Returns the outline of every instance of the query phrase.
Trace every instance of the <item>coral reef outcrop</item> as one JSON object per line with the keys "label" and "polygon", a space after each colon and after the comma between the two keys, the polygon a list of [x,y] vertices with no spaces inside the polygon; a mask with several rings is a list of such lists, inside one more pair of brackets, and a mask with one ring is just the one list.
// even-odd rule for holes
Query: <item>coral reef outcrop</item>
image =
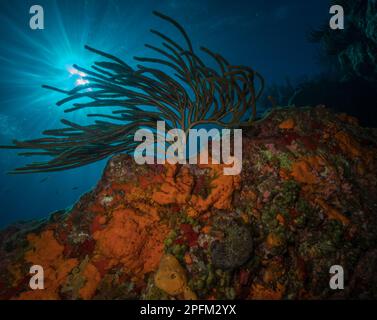
{"label": "coral reef outcrop", "polygon": [[[0,299],[275,299],[377,298],[377,130],[360,127],[357,120],[344,114],[334,114],[323,106],[313,108],[288,108],[276,109],[243,133],[243,169],[239,176],[224,176],[221,165],[137,165],[129,155],[117,155],[110,159],[99,182],[93,190],[83,195],[72,208],[56,212],[42,221],[23,222],[12,225],[0,232]],[[331,290],[329,286],[331,265],[340,265],[344,268],[345,290]],[[31,265],[43,266],[45,279],[43,290],[32,290],[29,286]]]}

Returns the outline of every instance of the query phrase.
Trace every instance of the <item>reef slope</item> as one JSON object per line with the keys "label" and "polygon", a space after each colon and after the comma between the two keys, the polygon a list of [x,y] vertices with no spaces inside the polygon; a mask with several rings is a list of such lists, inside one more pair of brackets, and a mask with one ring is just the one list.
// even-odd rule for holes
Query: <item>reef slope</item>
{"label": "reef slope", "polygon": [[[243,133],[243,170],[240,176],[224,176],[221,165],[137,165],[128,155],[118,155],[110,159],[97,186],[83,196],[72,208],[54,213],[45,220],[20,223],[11,226],[0,232],[0,299],[214,299],[286,299],[377,298],[377,130],[360,127],[355,119],[344,114],[335,114],[321,106],[313,108],[293,108],[277,109]],[[344,268],[345,290],[331,290],[329,286],[331,265],[340,265]],[[45,281],[43,290],[30,290],[30,265],[42,265]]]}

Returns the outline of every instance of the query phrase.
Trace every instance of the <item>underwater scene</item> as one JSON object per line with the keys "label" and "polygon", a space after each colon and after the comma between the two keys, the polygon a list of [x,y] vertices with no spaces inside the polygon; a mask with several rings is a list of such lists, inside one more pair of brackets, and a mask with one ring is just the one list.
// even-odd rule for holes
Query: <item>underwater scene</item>
{"label": "underwater scene", "polygon": [[[1,0],[0,8],[0,300],[312,300],[377,299],[377,66],[377,1],[373,0],[246,0],[221,1],[209,0],[107,0]],[[159,314],[157,309],[148,309],[149,314]],[[223,315],[232,312],[224,307]]]}

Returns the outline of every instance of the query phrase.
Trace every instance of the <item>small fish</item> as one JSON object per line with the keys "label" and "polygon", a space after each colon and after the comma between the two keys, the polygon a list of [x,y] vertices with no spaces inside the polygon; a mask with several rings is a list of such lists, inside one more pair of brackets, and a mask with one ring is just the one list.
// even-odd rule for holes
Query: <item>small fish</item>
{"label": "small fish", "polygon": [[73,187],[72,190],[78,190],[80,188],[78,187]]}
{"label": "small fish", "polygon": [[48,177],[46,177],[42,179],[38,182],[41,183],[42,183],[48,180]]}

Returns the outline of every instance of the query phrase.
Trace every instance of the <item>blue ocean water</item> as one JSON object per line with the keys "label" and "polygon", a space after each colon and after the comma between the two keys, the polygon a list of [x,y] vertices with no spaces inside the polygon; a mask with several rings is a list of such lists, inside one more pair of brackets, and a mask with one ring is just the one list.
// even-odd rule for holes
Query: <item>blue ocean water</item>
{"label": "blue ocean water", "polygon": [[[319,25],[329,17],[327,0],[308,1],[296,0],[279,1],[247,0],[241,1],[191,0],[128,1],[112,0],[65,0],[17,1],[1,0],[0,5],[0,144],[9,144],[14,139],[22,140],[40,137],[42,131],[59,127],[61,117],[84,124],[89,122],[83,111],[65,114],[63,108],[54,105],[63,95],[41,88],[42,83],[65,89],[73,88],[80,76],[69,71],[74,63],[88,68],[98,57],[84,49],[85,44],[120,57],[131,65],[137,65],[132,56],[151,56],[151,52],[144,47],[144,43],[156,44],[158,39],[149,32],[150,27],[174,37],[178,34],[168,24],[155,17],[151,11],[156,10],[173,17],[185,27],[195,47],[203,45],[221,54],[234,64],[248,65],[260,72],[268,84],[283,82],[286,77],[297,78],[318,73],[317,53],[318,48],[307,40],[308,32]],[[63,172],[21,175],[7,175],[9,171],[35,159],[19,157],[15,151],[0,150],[0,227],[21,219],[25,220],[44,217],[53,211],[69,207],[85,192],[93,188],[100,177],[106,161],[102,161],[88,166]],[[45,17],[45,30],[31,30],[29,26],[29,9],[33,4],[43,5]]]}

